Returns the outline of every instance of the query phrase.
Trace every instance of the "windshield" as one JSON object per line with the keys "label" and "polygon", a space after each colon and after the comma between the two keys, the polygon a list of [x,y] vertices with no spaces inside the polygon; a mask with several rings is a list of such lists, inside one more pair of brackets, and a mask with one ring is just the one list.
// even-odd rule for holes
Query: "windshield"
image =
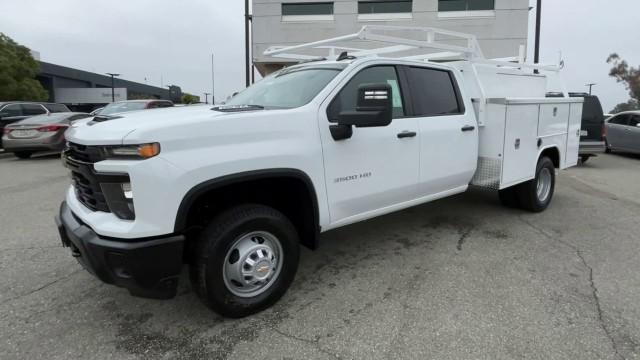
{"label": "windshield", "polygon": [[125,112],[138,110],[142,110],[146,108],[147,104],[146,102],[117,102],[106,105],[102,111],[100,111],[100,115],[108,115]]}
{"label": "windshield", "polygon": [[245,105],[254,105],[266,108],[293,108],[302,106],[310,102],[341,70],[336,67],[317,67],[313,68],[299,68],[285,69],[268,76],[259,82],[241,92],[227,102],[224,106]]}

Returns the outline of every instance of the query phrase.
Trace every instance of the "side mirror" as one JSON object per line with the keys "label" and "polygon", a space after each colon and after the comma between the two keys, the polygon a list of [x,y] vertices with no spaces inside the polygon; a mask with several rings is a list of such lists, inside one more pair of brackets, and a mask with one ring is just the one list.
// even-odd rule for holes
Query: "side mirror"
{"label": "side mirror", "polygon": [[343,111],[338,115],[337,124],[329,127],[334,140],[340,140],[352,137],[352,126],[359,127],[380,127],[387,126],[392,122],[393,108],[393,97],[391,85],[384,83],[378,84],[364,84],[358,87],[356,111]]}

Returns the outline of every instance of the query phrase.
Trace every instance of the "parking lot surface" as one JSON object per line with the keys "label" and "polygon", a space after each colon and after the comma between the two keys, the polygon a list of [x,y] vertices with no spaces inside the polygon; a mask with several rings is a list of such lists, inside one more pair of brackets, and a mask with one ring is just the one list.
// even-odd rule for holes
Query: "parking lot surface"
{"label": "parking lot surface", "polygon": [[57,156],[45,156],[28,160],[0,159],[0,359],[196,359],[635,359],[640,357],[640,158],[606,154],[560,175],[553,204],[545,213],[533,214],[501,207],[493,193],[478,190],[323,234],[319,251],[303,250],[299,272],[291,289],[276,306],[255,316],[238,320],[223,319],[206,309],[191,290],[185,275],[177,298],[165,302],[131,297],[125,290],[103,284],[84,271],[60,244],[53,219],[70,179]]}

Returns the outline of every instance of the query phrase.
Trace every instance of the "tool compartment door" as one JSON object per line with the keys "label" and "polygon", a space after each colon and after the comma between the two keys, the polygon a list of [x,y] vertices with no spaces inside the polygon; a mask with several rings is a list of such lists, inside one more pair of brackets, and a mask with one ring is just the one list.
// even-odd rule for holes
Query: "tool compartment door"
{"label": "tool compartment door", "polygon": [[583,108],[583,103],[572,103],[570,106],[570,110],[567,135],[567,142],[565,156],[563,163],[565,168],[576,166],[578,161],[582,116]]}
{"label": "tool compartment door", "polygon": [[505,124],[505,136],[503,158],[502,180],[500,188],[505,188],[534,178],[538,150],[537,141],[539,110],[539,104],[516,104],[507,106]]}

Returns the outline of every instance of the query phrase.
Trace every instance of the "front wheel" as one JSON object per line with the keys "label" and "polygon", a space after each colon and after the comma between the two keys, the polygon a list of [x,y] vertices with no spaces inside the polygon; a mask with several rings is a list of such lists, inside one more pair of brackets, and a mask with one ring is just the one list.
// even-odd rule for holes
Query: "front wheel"
{"label": "front wheel", "polygon": [[523,209],[533,212],[542,212],[548,207],[553,197],[555,185],[555,167],[551,159],[547,157],[541,157],[538,162],[536,169],[535,178],[520,185],[517,194],[520,205]]}
{"label": "front wheel", "polygon": [[195,258],[190,270],[193,286],[196,292],[206,305],[221,315],[234,318],[244,317],[256,313],[269,307],[282,297],[292,282],[298,267],[299,251],[299,241],[296,229],[284,215],[275,209],[261,205],[242,205],[230,209],[215,218],[202,232],[198,241]]}

